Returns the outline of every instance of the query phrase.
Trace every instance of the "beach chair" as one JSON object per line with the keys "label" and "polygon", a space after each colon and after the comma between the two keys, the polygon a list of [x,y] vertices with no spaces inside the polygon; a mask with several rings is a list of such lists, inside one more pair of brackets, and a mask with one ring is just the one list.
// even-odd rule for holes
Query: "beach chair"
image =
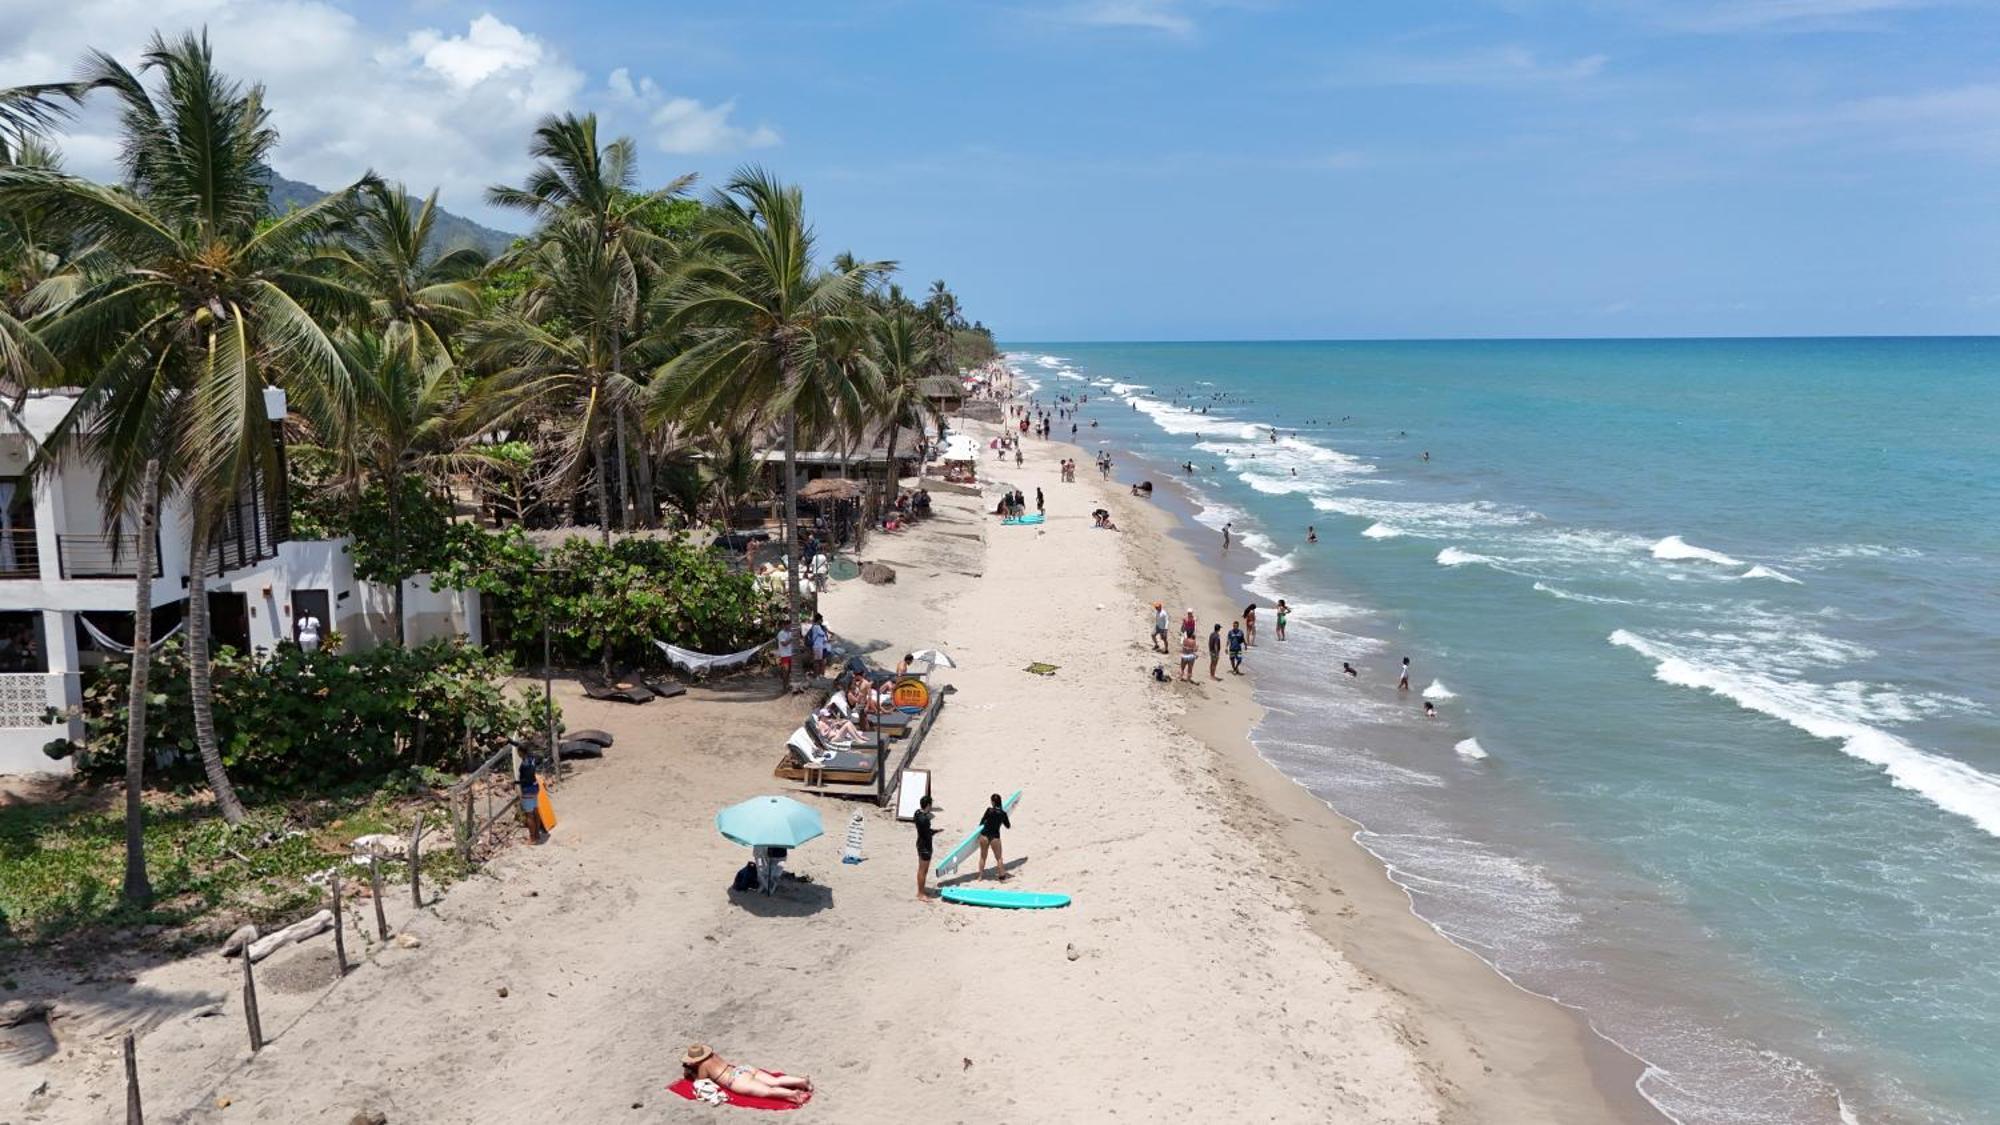
{"label": "beach chair", "polygon": [[862,715],[857,718],[857,713],[842,691],[835,691],[830,701],[838,712],[846,719],[859,725],[865,720],[876,732],[889,738],[899,738],[907,735],[911,724],[914,720],[913,716],[899,710],[891,710]]}
{"label": "beach chair", "polygon": [[799,781],[813,787],[835,784],[866,785],[875,780],[878,763],[877,755],[861,751],[824,746],[807,725],[795,730],[786,743],[786,754],[774,771],[774,776],[788,780]]}
{"label": "beach chair", "polygon": [[593,699],[636,704],[648,703],[655,697],[654,693],[641,682],[638,676],[630,674],[617,676],[608,680],[594,673],[580,673],[577,680],[587,696]]}

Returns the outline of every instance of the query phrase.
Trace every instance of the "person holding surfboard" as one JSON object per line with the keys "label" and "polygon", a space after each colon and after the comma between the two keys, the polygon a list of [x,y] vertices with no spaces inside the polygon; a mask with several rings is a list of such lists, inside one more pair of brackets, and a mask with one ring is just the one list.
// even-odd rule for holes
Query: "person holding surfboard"
{"label": "person holding surfboard", "polygon": [[933,838],[938,830],[933,825],[932,797],[927,794],[920,799],[918,811],[912,819],[916,832],[916,852],[919,860],[917,878],[917,899],[929,902],[927,879],[933,848]]}
{"label": "person holding surfboard", "polygon": [[1001,843],[1001,832],[1003,828],[1011,828],[1011,821],[1000,794],[995,793],[990,796],[990,806],[982,813],[979,844],[979,877],[985,877],[987,855],[990,848],[998,873],[998,880],[1005,881],[1011,877],[1005,869]]}
{"label": "person holding surfboard", "polygon": [[530,843],[541,844],[547,839],[547,833],[540,810],[541,798],[541,789],[533,755],[522,754],[520,758],[518,777],[521,813],[529,831]]}

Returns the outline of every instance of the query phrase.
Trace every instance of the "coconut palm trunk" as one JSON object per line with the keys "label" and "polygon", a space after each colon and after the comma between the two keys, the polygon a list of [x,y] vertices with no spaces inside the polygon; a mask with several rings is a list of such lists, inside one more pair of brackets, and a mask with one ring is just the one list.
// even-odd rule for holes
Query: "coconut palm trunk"
{"label": "coconut palm trunk", "polygon": [[126,849],[123,899],[135,908],[150,905],[153,895],[144,857],[143,816],[143,785],[151,637],[153,574],[157,559],[156,535],[159,497],[160,462],[157,457],[149,458],[142,473],[137,559],[135,565],[135,606],[133,620],[133,647],[129,682],[126,760]]}
{"label": "coconut palm trunk", "polygon": [[396,475],[388,483],[388,499],[394,576],[393,602],[395,642],[399,648],[406,647],[405,602],[405,577],[406,571],[401,498],[402,478]]}
{"label": "coconut palm trunk", "polygon": [[213,528],[209,515],[196,514],[190,550],[186,618],[188,635],[190,695],[196,738],[206,776],[225,821],[234,826],[245,818],[245,809],[226,774],[214,725],[214,705],[206,582],[206,571]]}
{"label": "coconut palm trunk", "polygon": [[796,475],[797,416],[796,410],[788,410],[786,417],[785,452],[784,466],[785,528],[787,547],[787,587],[786,591],[790,625],[795,628],[800,620],[799,591],[799,544]]}
{"label": "coconut palm trunk", "polygon": [[600,429],[593,443],[597,465],[595,484],[596,499],[599,512],[600,536],[602,544],[609,547],[612,537],[612,520],[608,479],[611,469],[611,457],[607,442]]}

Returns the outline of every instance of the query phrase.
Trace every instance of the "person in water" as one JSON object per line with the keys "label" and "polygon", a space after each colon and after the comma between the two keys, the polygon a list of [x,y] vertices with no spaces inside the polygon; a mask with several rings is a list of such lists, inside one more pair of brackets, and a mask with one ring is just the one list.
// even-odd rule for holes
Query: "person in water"
{"label": "person in water", "polygon": [[978,875],[983,879],[985,875],[987,854],[990,848],[1000,881],[1007,881],[1010,877],[1005,868],[1001,844],[1001,832],[1003,828],[1011,828],[1011,822],[1000,794],[990,794],[990,806],[982,813],[979,841],[979,858]]}
{"label": "person in water", "polygon": [[1409,657],[1404,657],[1401,662],[1400,675],[1398,686],[1398,691],[1408,691],[1410,687],[1410,677],[1411,671]]}
{"label": "person in water", "polygon": [[1307,544],[1317,544],[1317,539],[1316,530],[1314,526],[1309,525],[1306,540]]}
{"label": "person in water", "polygon": [[1437,716],[1436,710],[1433,704],[1428,700],[1423,703],[1424,715],[1426,719],[1435,719]]}
{"label": "person in water", "polygon": [[689,1047],[682,1060],[685,1079],[691,1082],[707,1080],[728,1091],[749,1096],[779,1099],[796,1105],[805,1103],[814,1087],[810,1076],[781,1075],[751,1066],[728,1063],[704,1044],[695,1044]]}
{"label": "person in water", "polygon": [[1286,640],[1286,629],[1290,608],[1285,599],[1281,598],[1277,602],[1275,625],[1275,638],[1281,641]]}
{"label": "person in water", "polygon": [[1242,618],[1242,625],[1246,644],[1251,647],[1255,647],[1256,625],[1256,605],[1252,603],[1246,606]]}
{"label": "person in water", "polygon": [[1351,663],[1343,661],[1341,667],[1342,673],[1348,677],[1358,679],[1358,671],[1353,667]]}

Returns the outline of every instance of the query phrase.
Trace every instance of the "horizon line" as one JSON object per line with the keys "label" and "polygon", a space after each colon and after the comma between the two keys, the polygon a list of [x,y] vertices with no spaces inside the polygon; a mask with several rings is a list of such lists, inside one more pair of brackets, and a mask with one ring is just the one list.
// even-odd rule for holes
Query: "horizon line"
{"label": "horizon line", "polygon": [[996,340],[996,346],[1003,350],[1013,347],[1078,344],[1281,344],[1400,343],[1551,343],[1574,342],[1641,342],[1935,340],[1968,341],[2000,339],[2000,333],[1853,333],[1845,334],[1747,334],[1599,336],[1450,336],[1414,337],[1392,336],[1223,338],[1093,338]]}

